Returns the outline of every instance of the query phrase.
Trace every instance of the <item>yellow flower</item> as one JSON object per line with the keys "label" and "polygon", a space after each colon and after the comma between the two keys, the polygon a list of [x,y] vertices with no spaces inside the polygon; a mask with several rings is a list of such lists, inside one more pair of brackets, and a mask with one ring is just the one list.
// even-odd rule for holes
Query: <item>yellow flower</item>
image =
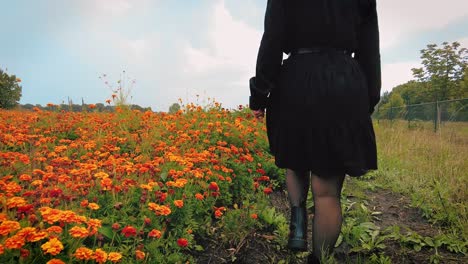
{"label": "yellow flower", "polygon": [[49,260],[46,264],[64,264],[66,263],[59,259],[53,259]]}
{"label": "yellow flower", "polygon": [[98,204],[94,203],[89,203],[88,206],[91,210],[98,210],[100,208]]}
{"label": "yellow flower", "polygon": [[108,255],[108,260],[114,263],[115,263],[121,260],[122,256],[120,253],[116,252],[110,252]]}
{"label": "yellow flower", "polygon": [[99,263],[105,263],[107,260],[108,256],[106,252],[101,249],[97,249],[96,248],[94,257],[96,262]]}
{"label": "yellow flower", "polygon": [[174,203],[175,206],[179,208],[181,208],[185,205],[184,204],[183,200],[175,200]]}
{"label": "yellow flower", "polygon": [[57,255],[58,254],[62,251],[64,247],[62,243],[57,238],[53,238],[48,241],[49,242],[44,243],[41,247],[45,254],[49,253],[49,254],[53,255]]}
{"label": "yellow flower", "polygon": [[89,260],[94,258],[94,253],[92,250],[85,247],[81,247],[76,250],[74,255],[77,259],[82,260]]}
{"label": "yellow flower", "polygon": [[73,237],[78,238],[86,238],[89,234],[89,230],[83,227],[74,226],[69,230],[69,234]]}

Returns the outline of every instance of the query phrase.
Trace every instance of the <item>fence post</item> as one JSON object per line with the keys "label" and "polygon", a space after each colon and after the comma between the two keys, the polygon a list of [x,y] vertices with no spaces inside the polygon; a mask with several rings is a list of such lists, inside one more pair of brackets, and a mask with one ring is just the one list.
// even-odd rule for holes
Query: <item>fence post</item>
{"label": "fence post", "polygon": [[435,107],[434,118],[434,132],[437,132],[439,128],[439,110],[440,112],[439,107],[439,101],[436,101]]}

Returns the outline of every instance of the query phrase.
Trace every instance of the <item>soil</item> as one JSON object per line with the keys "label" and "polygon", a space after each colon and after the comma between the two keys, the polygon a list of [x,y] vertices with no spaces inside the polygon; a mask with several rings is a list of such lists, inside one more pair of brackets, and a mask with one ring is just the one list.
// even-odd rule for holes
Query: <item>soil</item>
{"label": "soil", "polygon": [[[200,242],[205,250],[194,254],[198,263],[244,263],[248,264],[267,263],[277,263],[281,260],[287,260],[287,262],[292,264],[307,263],[305,254],[295,254],[279,247],[280,246],[273,242],[274,235],[266,232],[258,231],[250,234],[235,247],[226,246],[215,240],[206,239]],[[373,191],[366,191],[368,206],[372,211],[377,211],[383,213],[373,222],[383,230],[387,227],[396,225],[401,227],[401,233],[407,228],[423,236],[433,237],[439,233],[439,228],[430,224],[427,220],[423,218],[420,211],[416,208],[411,207],[409,199],[403,195],[382,189],[377,189]],[[403,264],[418,263],[430,263],[430,258],[434,253],[433,249],[423,249],[418,252],[404,247],[397,242],[387,241],[386,246],[382,253],[392,259],[392,263]],[[285,192],[275,192],[271,194],[271,202],[278,210],[286,216],[289,216],[289,204]],[[362,263],[363,256],[356,254],[347,255],[346,246],[341,246],[335,250],[337,263]],[[439,249],[439,255],[442,256],[440,263],[468,263],[468,257],[459,254],[455,254],[443,249]],[[310,225],[313,218],[313,214],[309,213],[309,239],[312,235]]]}

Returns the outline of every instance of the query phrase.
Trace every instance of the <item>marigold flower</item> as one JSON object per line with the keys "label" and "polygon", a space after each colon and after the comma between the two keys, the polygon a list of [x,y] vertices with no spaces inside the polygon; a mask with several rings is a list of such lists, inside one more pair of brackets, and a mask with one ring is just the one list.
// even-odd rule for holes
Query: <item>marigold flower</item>
{"label": "marigold flower", "polygon": [[157,214],[155,215],[166,216],[170,214],[171,214],[171,209],[168,207],[163,205],[159,205],[154,203],[149,203],[148,205],[151,211],[153,211]]}
{"label": "marigold flower", "polygon": [[32,177],[28,174],[24,174],[20,175],[19,179],[22,181],[31,181],[32,179]]}
{"label": "marigold flower", "polygon": [[89,208],[92,210],[97,210],[101,207],[96,203],[89,203],[88,205],[88,209]]}
{"label": "marigold flower", "polygon": [[69,230],[69,234],[73,237],[78,238],[86,238],[89,234],[89,230],[83,227],[75,226]]}
{"label": "marigold flower", "polygon": [[100,179],[106,178],[110,177],[109,176],[107,173],[103,172],[98,172],[93,175],[97,178],[102,178]]}
{"label": "marigold flower", "polygon": [[204,196],[202,194],[198,193],[196,195],[195,193],[195,198],[198,200],[203,200],[204,198]]}
{"label": "marigold flower", "polygon": [[148,237],[153,238],[160,238],[162,235],[161,231],[160,231],[156,229],[152,229],[148,234]]}
{"label": "marigold flower", "polygon": [[7,235],[8,234],[21,228],[19,223],[16,221],[11,221],[5,220],[7,221],[3,221],[0,225],[0,235],[3,236]]}
{"label": "marigold flower", "polygon": [[56,239],[58,238],[53,238],[48,241],[49,242],[44,243],[41,247],[45,254],[49,254],[54,255],[54,256],[58,254],[62,251],[64,247],[60,240]]}
{"label": "marigold flower", "polygon": [[273,192],[272,188],[268,187],[266,187],[263,191],[266,195],[267,193],[267,195],[272,193]]}
{"label": "marigold flower", "polygon": [[224,207],[220,207],[218,208],[214,207],[215,211],[214,214],[216,218],[220,218],[223,214],[224,211],[226,211],[226,208]]}
{"label": "marigold flower", "polygon": [[119,229],[120,229],[120,224],[116,223],[112,224],[112,229],[115,231]]}
{"label": "marigold flower", "polygon": [[102,179],[100,182],[102,189],[102,190],[106,191],[107,190],[111,190],[112,188],[112,183],[113,183],[111,179],[106,177],[107,178]]}
{"label": "marigold flower", "polygon": [[257,219],[258,217],[259,216],[255,213],[253,213],[253,215],[252,213],[250,217],[253,219]]}
{"label": "marigold flower", "polygon": [[184,204],[183,200],[175,200],[174,203],[175,206],[179,208],[181,208],[185,205]]}
{"label": "marigold flower", "polygon": [[215,182],[211,182],[209,185],[209,189],[213,191],[217,192],[219,191],[219,187],[217,183]]}
{"label": "marigold flower", "polygon": [[53,233],[57,234],[61,234],[63,230],[60,226],[52,226],[46,229],[46,230],[49,234]]}
{"label": "marigold flower", "polygon": [[66,264],[65,262],[59,259],[53,259],[49,260],[46,264]]}
{"label": "marigold flower", "polygon": [[135,254],[137,260],[141,260],[145,259],[145,255],[146,255],[143,251],[137,250],[136,249]]}
{"label": "marigold flower", "polygon": [[112,262],[115,263],[121,260],[122,256],[120,253],[116,252],[110,252],[107,259]]}
{"label": "marigold flower", "polygon": [[89,204],[89,202],[86,198],[84,201],[83,199],[80,203],[80,206],[83,207],[87,207]]}
{"label": "marigold flower", "polygon": [[4,254],[4,247],[1,243],[0,246],[0,255]]}
{"label": "marigold flower", "polygon": [[27,241],[30,242],[35,242],[39,241],[48,237],[49,235],[48,233],[43,231],[38,231],[40,232],[36,232],[28,236]]}
{"label": "marigold flower", "polygon": [[85,247],[81,247],[77,249],[74,254],[75,257],[80,260],[90,260],[94,258],[94,253],[92,250]]}
{"label": "marigold flower", "polygon": [[20,251],[20,257],[22,258],[26,258],[30,255],[30,251],[26,249],[21,248]]}
{"label": "marigold flower", "polygon": [[122,229],[121,233],[126,237],[136,236],[137,232],[136,228],[132,226],[127,226]]}
{"label": "marigold flower", "polygon": [[184,238],[179,238],[177,241],[178,246],[183,247],[187,247],[188,245],[188,240]]}
{"label": "marigold flower", "polygon": [[107,253],[101,249],[100,250],[99,248],[95,250],[94,257],[96,262],[99,263],[105,263],[107,261],[107,257],[108,257]]}
{"label": "marigold flower", "polygon": [[14,236],[8,238],[5,242],[5,248],[12,249],[18,249],[22,248],[25,244],[26,242],[24,237],[18,235],[14,235]]}

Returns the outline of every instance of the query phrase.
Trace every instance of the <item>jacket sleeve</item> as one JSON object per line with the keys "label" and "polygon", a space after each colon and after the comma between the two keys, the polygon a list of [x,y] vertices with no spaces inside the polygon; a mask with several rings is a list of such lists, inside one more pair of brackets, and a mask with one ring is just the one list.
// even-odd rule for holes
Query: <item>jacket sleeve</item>
{"label": "jacket sleeve", "polygon": [[251,94],[249,102],[249,105],[252,110],[256,110],[266,108],[268,104],[268,98],[270,93],[274,88],[276,84],[282,62],[283,54],[284,26],[284,10],[282,4],[282,0],[268,0],[264,24],[264,31],[258,54],[256,66],[256,76],[250,79],[250,90]]}
{"label": "jacket sleeve", "polygon": [[376,0],[367,0],[365,4],[362,6],[361,21],[358,30],[358,48],[355,56],[361,67],[366,77],[367,81],[369,104],[369,113],[373,113],[375,107],[380,100],[381,82],[381,72],[380,49],[379,38],[378,19],[376,5]]}

